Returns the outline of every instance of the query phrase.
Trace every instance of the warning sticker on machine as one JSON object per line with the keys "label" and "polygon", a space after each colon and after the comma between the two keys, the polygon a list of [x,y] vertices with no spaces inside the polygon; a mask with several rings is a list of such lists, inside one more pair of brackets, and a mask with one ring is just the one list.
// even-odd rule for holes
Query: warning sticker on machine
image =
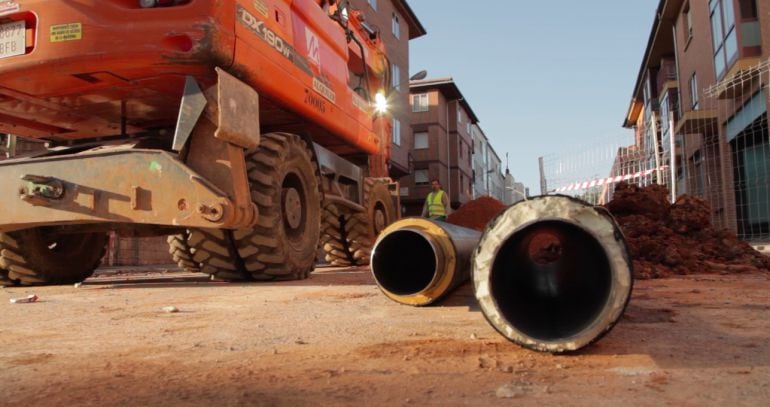
{"label": "warning sticker on machine", "polygon": [[67,24],[54,25],[50,27],[50,42],[58,42],[78,40],[82,39],[82,23],[69,23]]}

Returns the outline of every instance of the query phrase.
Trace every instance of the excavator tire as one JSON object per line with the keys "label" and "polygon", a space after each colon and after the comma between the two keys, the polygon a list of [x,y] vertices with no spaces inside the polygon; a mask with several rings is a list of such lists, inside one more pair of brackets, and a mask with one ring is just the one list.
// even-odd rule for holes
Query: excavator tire
{"label": "excavator tire", "polygon": [[369,234],[372,244],[383,230],[398,219],[398,213],[388,188],[389,179],[384,179],[366,178],[364,186],[364,191],[366,199],[367,217],[368,215]]}
{"label": "excavator tire", "polygon": [[182,269],[188,272],[193,273],[200,272],[200,268],[197,263],[193,260],[193,256],[187,241],[188,231],[183,234],[175,235],[171,235],[167,237],[167,242],[169,247],[169,251],[175,263]]}
{"label": "excavator tire", "polygon": [[41,227],[6,233],[0,233],[0,269],[7,270],[7,277],[11,282],[26,285],[45,285],[68,284],[80,282],[92,275],[94,270],[99,266],[105,253],[108,237],[107,233],[86,233],[78,235],[72,234],[67,235],[58,233],[48,228]]}
{"label": "excavator tire", "polygon": [[260,146],[254,151],[247,153],[247,167],[252,199],[259,208],[259,220],[253,229],[230,231],[211,229],[191,229],[187,238],[193,261],[200,266],[201,271],[210,275],[215,279],[268,281],[275,280],[293,280],[307,278],[314,268],[320,233],[320,194],[317,170],[312,154],[305,142],[297,135],[281,133],[270,133],[262,136]]}
{"label": "excavator tire", "polygon": [[367,212],[360,212],[352,213],[333,204],[328,204],[324,206],[321,244],[324,251],[326,261],[333,266],[361,266],[369,264],[371,251],[377,236],[386,227],[397,219],[397,212],[392,200],[385,180],[372,178],[366,178],[364,184],[364,206]]}
{"label": "excavator tire", "polygon": [[0,270],[0,287],[5,287],[17,285],[15,281],[9,278],[7,270],[1,269]]}
{"label": "excavator tire", "polygon": [[[324,205],[323,212],[320,244],[325,254],[325,259],[331,266],[344,267],[355,266],[361,264],[354,256],[356,247],[353,238],[363,236],[366,232],[365,224],[360,222],[361,216],[351,215],[346,209],[341,209],[336,205],[332,203]],[[360,239],[357,239],[358,244],[360,245]]]}

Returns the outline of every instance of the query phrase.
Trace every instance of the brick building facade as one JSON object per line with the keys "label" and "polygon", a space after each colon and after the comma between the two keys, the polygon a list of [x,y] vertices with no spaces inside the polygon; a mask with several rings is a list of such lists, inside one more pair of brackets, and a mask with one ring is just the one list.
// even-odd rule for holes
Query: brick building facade
{"label": "brick building facade", "polygon": [[770,75],[760,75],[770,57],[770,2],[757,0],[661,0],[659,4],[624,126],[636,131],[635,159],[642,161],[655,160],[654,168],[664,169],[658,182],[668,184],[673,191],[672,199],[686,192],[708,199],[712,209],[711,217],[716,224],[730,229],[749,240],[770,238],[770,160],[767,124],[767,106],[770,101]]}
{"label": "brick building facade", "polygon": [[430,191],[430,181],[437,178],[449,196],[452,208],[456,209],[462,204],[473,198],[473,126],[479,122],[477,117],[455,83],[451,78],[414,81],[410,82],[411,102],[411,130],[414,138],[411,146],[412,174],[401,179],[401,198],[404,214],[408,216],[419,216],[426,196]]}

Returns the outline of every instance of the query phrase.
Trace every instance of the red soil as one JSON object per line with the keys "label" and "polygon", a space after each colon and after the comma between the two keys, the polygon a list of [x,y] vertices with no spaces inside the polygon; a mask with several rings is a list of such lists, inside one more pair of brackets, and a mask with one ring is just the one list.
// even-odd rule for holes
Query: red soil
{"label": "red soil", "polygon": [[715,228],[711,223],[710,216],[711,210],[707,202],[700,198],[687,195],[681,196],[673,205],[668,202],[668,190],[664,187],[655,185],[643,187],[621,183],[616,188],[613,200],[605,206],[615,217],[624,233],[634,265],[634,270],[636,278],[657,278],[675,275],[709,273],[719,273],[724,274],[745,272],[770,271],[770,258],[759,253],[729,230]]}
{"label": "red soil", "polygon": [[483,196],[462,205],[459,209],[448,216],[447,221],[449,223],[479,231],[483,231],[488,222],[490,221],[507,208],[503,203],[494,198],[487,196]]}

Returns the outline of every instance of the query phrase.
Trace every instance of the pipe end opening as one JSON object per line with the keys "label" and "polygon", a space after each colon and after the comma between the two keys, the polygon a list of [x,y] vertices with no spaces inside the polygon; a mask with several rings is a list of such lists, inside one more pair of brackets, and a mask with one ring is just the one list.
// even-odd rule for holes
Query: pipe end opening
{"label": "pipe end opening", "polygon": [[393,294],[401,296],[416,295],[429,287],[437,272],[437,255],[434,247],[428,239],[418,231],[408,230],[397,230],[381,238],[374,250],[371,265],[374,276],[381,288]]}
{"label": "pipe end opening", "polygon": [[519,331],[532,338],[544,341],[558,341],[578,335],[595,321],[607,305],[610,297],[613,273],[608,256],[601,244],[593,235],[576,225],[561,221],[542,221],[524,228],[508,238],[501,247],[493,264],[490,275],[492,294],[504,318]]}

